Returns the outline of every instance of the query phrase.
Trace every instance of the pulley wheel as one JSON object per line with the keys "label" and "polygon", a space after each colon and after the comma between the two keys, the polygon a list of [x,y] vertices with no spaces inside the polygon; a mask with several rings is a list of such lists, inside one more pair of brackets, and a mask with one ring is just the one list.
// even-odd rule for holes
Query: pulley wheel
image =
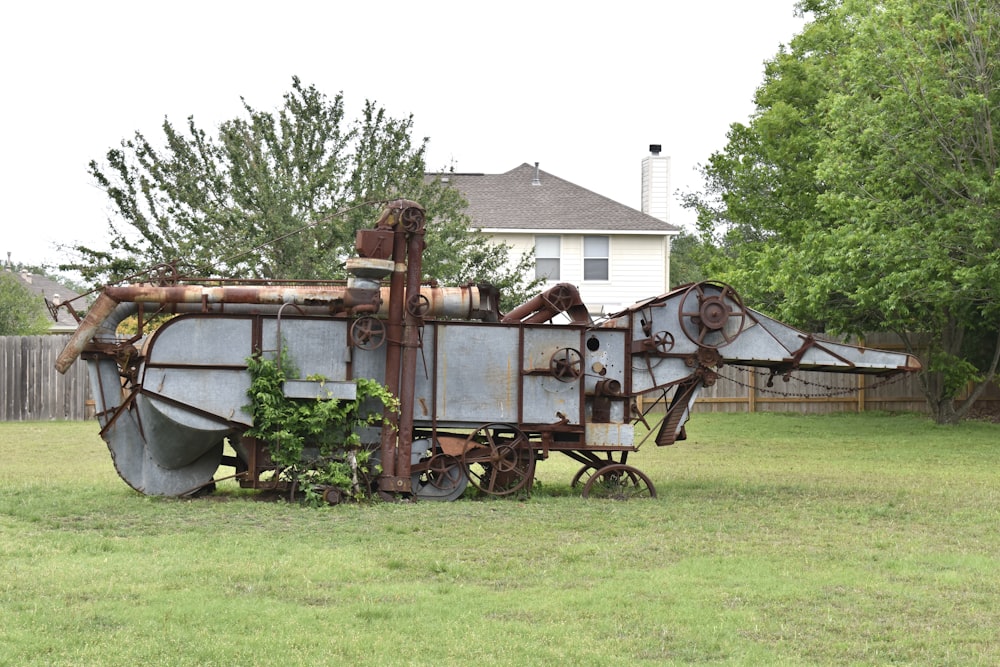
{"label": "pulley wheel", "polygon": [[651,346],[656,353],[663,354],[667,354],[673,349],[675,342],[673,334],[668,331],[659,331],[651,338]]}
{"label": "pulley wheel", "polygon": [[558,285],[553,288],[544,296],[544,300],[546,301],[550,308],[559,313],[566,312],[574,303],[574,297],[572,289],[566,285]]}
{"label": "pulley wheel", "polygon": [[162,263],[154,266],[148,271],[148,279],[150,283],[159,286],[165,286],[174,285],[178,283],[180,276],[175,266],[168,263]]}
{"label": "pulley wheel", "polygon": [[386,337],[386,328],[384,322],[380,319],[371,315],[367,315],[357,319],[351,324],[350,331],[351,340],[354,346],[364,350],[376,350],[384,344]]}
{"label": "pulley wheel", "polygon": [[692,285],[684,292],[681,298],[678,312],[681,328],[687,338],[700,347],[713,349],[725,346],[734,341],[747,325],[748,314],[738,294],[728,285],[712,281],[703,281]]}
{"label": "pulley wheel", "polygon": [[425,295],[421,293],[416,293],[408,297],[406,303],[406,310],[413,318],[422,318],[430,311],[431,305],[429,298]]}
{"label": "pulley wheel", "polygon": [[423,227],[425,219],[424,211],[416,207],[407,207],[401,213],[400,219],[404,230],[412,233],[418,231]]}
{"label": "pulley wheel", "polygon": [[551,355],[549,366],[552,376],[561,382],[569,383],[578,380],[583,374],[583,359],[581,354],[577,349],[567,347],[558,350]]}

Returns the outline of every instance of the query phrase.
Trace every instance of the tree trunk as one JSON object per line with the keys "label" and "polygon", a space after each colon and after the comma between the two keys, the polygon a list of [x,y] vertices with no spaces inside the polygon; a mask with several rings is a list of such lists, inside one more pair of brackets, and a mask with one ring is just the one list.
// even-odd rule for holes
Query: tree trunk
{"label": "tree trunk", "polygon": [[953,425],[958,423],[961,419],[955,408],[954,400],[949,398],[939,397],[934,401],[928,396],[928,402],[931,408],[932,417],[937,424],[946,425]]}

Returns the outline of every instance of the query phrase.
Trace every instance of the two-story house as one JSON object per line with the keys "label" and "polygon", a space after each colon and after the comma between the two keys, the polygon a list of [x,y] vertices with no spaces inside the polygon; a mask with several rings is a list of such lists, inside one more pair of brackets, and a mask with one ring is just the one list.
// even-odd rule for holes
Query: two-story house
{"label": "two-story house", "polygon": [[[565,282],[576,285],[592,314],[596,316],[613,312],[638,300],[668,291],[670,279],[670,241],[680,230],[666,221],[634,209],[572,183],[525,163],[503,174],[450,173],[441,175],[465,195],[473,225],[497,240],[512,245],[514,257],[532,249],[535,253],[536,274],[550,284]],[[657,160],[659,147],[657,151],[643,162],[643,202],[661,207],[666,218],[667,182],[662,159]]]}

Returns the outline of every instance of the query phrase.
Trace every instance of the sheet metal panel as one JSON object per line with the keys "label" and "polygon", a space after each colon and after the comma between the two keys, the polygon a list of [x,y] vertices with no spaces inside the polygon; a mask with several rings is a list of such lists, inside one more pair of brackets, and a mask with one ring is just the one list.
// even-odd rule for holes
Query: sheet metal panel
{"label": "sheet metal panel", "polygon": [[191,366],[210,366],[245,365],[245,360],[251,354],[252,318],[246,317],[183,315],[167,321],[153,336],[149,350],[148,363],[179,364]]}
{"label": "sheet metal panel", "polygon": [[[443,422],[465,424],[476,426],[492,422],[517,423],[519,394],[518,327],[499,325],[475,325],[457,323],[436,323],[436,350],[434,366],[435,382],[433,403],[437,419]],[[422,386],[419,379],[424,370],[418,367],[418,397],[428,402],[433,398],[428,394],[429,384]],[[414,411],[416,419],[424,418],[420,409]],[[427,349],[427,336],[425,331],[425,352]],[[425,354],[430,366],[430,356]]]}
{"label": "sheet metal panel", "polygon": [[522,422],[530,424],[553,424],[561,421],[563,414],[568,425],[578,425],[583,422],[582,399],[582,377],[567,383],[550,375],[550,363],[553,356],[561,350],[568,348],[575,350],[582,371],[584,362],[581,350],[581,328],[564,326],[538,325],[524,327],[522,365],[522,399],[523,411]]}
{"label": "sheet metal panel", "polygon": [[[350,355],[347,345],[348,321],[328,318],[311,318],[291,317],[286,314],[280,321],[281,338],[287,347],[290,359],[298,373],[299,379],[318,375],[332,381],[341,381],[349,379],[346,374],[347,366],[346,361]],[[278,337],[278,320],[273,317],[268,317],[263,320],[261,344],[264,350],[279,350]]]}
{"label": "sheet metal panel", "polygon": [[[598,329],[586,332],[583,351],[585,356],[584,371],[585,393],[592,396],[599,381],[612,380],[619,382],[622,389],[622,394],[626,394],[631,382],[631,360],[628,349],[628,331],[619,329]],[[627,400],[615,400],[611,406],[610,419],[614,422],[627,422],[626,408]],[[591,417],[588,406],[587,420],[590,421]]]}

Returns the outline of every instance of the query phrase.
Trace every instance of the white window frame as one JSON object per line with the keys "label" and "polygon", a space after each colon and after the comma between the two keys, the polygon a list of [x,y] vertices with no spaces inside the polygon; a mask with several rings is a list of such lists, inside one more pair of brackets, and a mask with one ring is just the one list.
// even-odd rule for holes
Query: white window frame
{"label": "white window frame", "polygon": [[[535,256],[535,277],[543,279],[550,282],[560,280],[562,264],[561,260],[562,250],[562,237],[559,235],[536,235],[534,240]],[[551,271],[544,273],[540,272],[539,260],[544,260],[550,262],[555,261],[555,270],[553,276]],[[540,254],[539,243],[540,239],[546,241],[554,241],[554,245],[555,255],[551,254],[553,248],[549,247],[542,250],[545,254]]]}
{"label": "white window frame", "polygon": [[[586,282],[610,282],[610,276],[611,237],[607,235],[589,235],[583,237],[582,249],[583,257],[583,280]],[[589,262],[604,261],[604,277],[600,278],[587,278]],[[595,254],[588,254],[588,240],[598,240],[602,238],[605,242],[605,249],[604,254],[599,255]]]}

